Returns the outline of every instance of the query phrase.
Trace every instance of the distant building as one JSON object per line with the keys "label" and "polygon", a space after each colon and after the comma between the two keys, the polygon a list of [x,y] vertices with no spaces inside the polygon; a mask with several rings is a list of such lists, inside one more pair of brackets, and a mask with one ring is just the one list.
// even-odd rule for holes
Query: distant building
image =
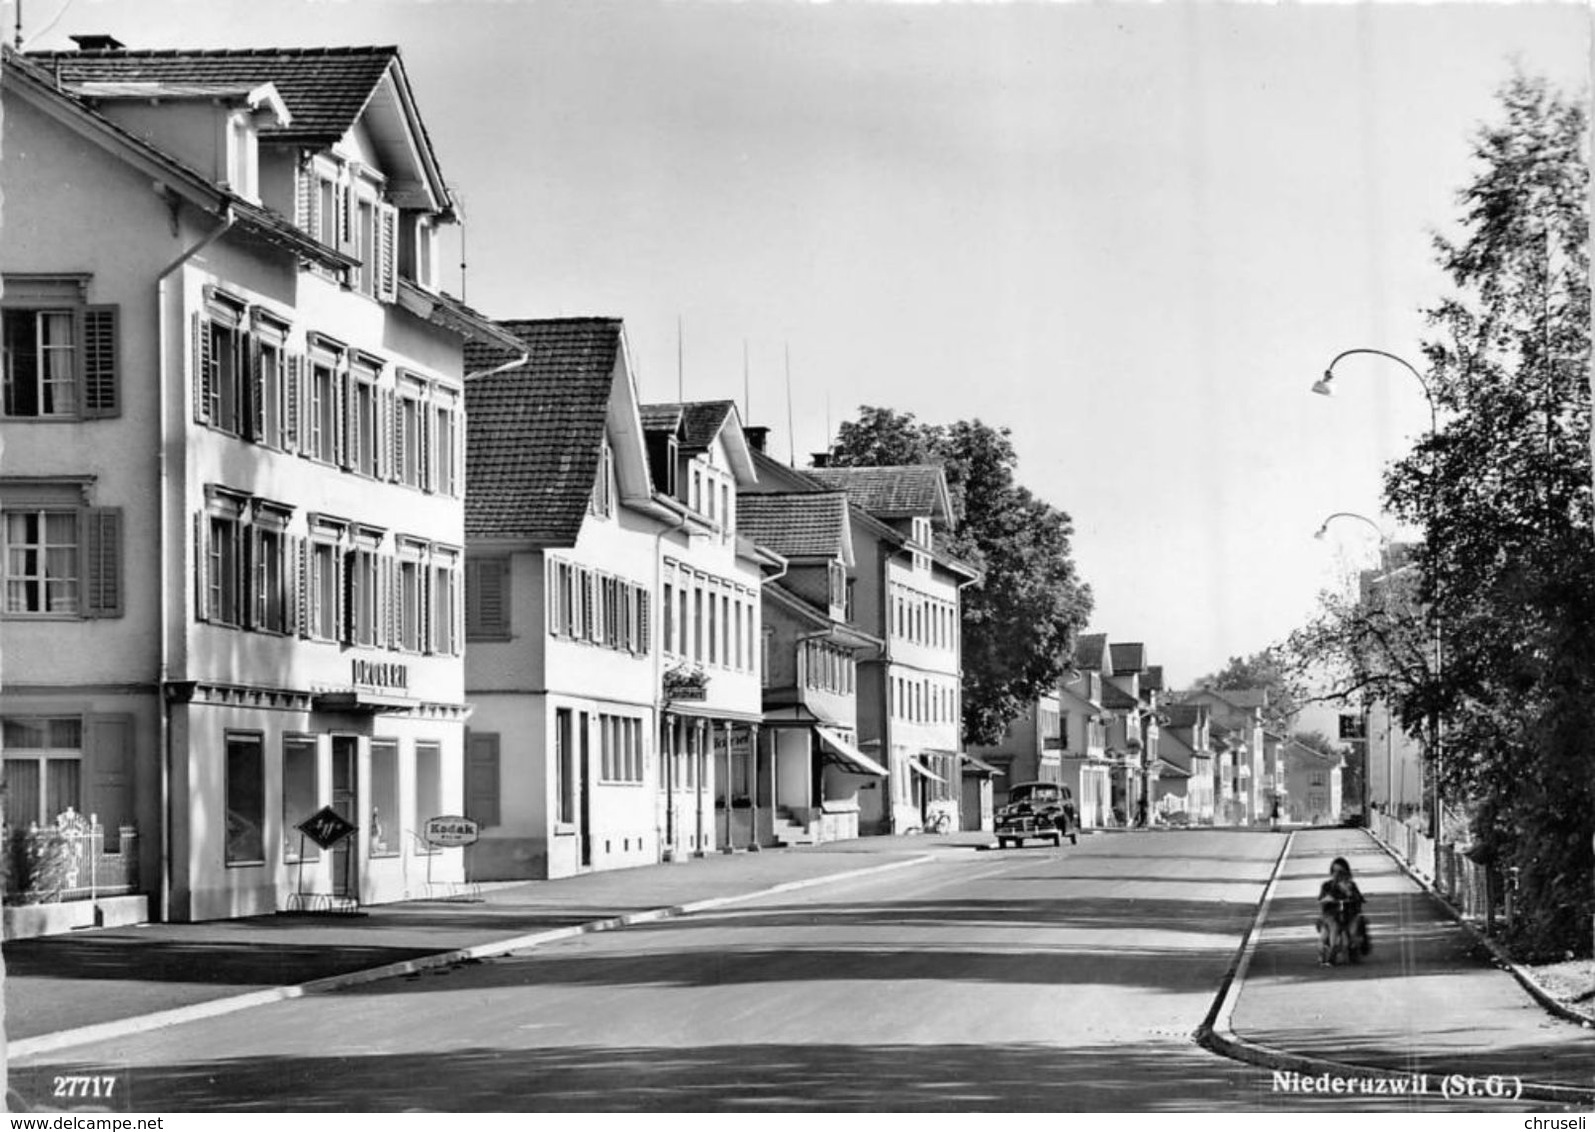
{"label": "distant building", "polygon": [[858,837],[861,794],[878,790],[889,772],[858,747],[857,700],[857,657],[879,655],[885,643],[851,626],[854,560],[848,500],[844,492],[742,493],[738,502],[741,527],[757,544],[779,553],[789,563],[784,576],[763,586],[763,700],[766,747],[760,779],[734,801],[753,824],[759,844],[802,844]]}

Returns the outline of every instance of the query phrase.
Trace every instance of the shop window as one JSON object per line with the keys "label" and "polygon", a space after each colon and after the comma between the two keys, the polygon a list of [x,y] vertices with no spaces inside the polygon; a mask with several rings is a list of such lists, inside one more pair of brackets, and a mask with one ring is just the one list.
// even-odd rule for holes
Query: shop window
{"label": "shop window", "polygon": [[225,736],[226,759],[225,784],[226,820],[225,861],[227,865],[256,865],[264,863],[265,777],[262,736],[257,733],[228,732]]}
{"label": "shop window", "polygon": [[370,765],[371,769],[370,790],[371,807],[368,830],[370,854],[374,857],[393,856],[400,852],[402,841],[399,777],[399,753],[397,740],[373,739],[370,745]]}
{"label": "shop window", "polygon": [[314,860],[319,857],[319,848],[295,827],[320,810],[317,780],[317,742],[312,736],[287,736],[283,742],[282,785],[282,831],[285,861]]}

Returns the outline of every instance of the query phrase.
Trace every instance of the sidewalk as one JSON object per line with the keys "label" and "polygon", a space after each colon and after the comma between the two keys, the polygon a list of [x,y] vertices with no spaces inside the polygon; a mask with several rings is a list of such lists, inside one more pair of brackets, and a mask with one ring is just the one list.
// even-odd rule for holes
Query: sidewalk
{"label": "sidewalk", "polygon": [[[1595,1032],[1550,1014],[1462,927],[1364,831],[1352,829],[1299,831],[1283,867],[1228,1023],[1235,1038],[1276,1052],[1398,1074],[1429,1073],[1436,1093],[1442,1074],[1521,1078],[1522,1082],[1589,1089],[1595,1085]],[[1317,965],[1316,892],[1335,856],[1347,857],[1366,899],[1374,952],[1359,965],[1325,968]]]}
{"label": "sidewalk", "polygon": [[358,915],[280,915],[189,924],[157,924],[4,942],[6,1034],[16,1057],[47,1036],[84,1027],[126,1022],[152,1014],[325,979],[350,979],[362,971],[516,941],[534,933],[579,929],[622,918],[656,918],[691,905],[750,897],[775,887],[822,883],[860,872],[911,866],[938,851],[971,850],[990,838],[959,834],[908,838],[870,838],[800,849],[714,855],[672,863],[485,890],[481,902],[419,901],[366,907]]}

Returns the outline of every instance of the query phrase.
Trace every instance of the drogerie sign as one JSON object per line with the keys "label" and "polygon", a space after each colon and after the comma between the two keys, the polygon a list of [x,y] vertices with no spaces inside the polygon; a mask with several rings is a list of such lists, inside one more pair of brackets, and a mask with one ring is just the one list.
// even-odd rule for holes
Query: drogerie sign
{"label": "drogerie sign", "polygon": [[371,688],[398,689],[403,690],[408,688],[408,670],[405,664],[352,659],[352,681],[355,685]]}

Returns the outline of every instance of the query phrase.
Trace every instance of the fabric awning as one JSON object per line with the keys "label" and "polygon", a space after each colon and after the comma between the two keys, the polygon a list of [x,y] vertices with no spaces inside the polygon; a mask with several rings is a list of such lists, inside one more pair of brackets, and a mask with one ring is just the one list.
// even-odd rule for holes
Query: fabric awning
{"label": "fabric awning", "polygon": [[905,761],[910,770],[936,782],[945,784],[946,780],[925,766],[921,760],[914,758],[910,758]]}
{"label": "fabric awning", "polygon": [[864,754],[855,746],[849,743],[839,734],[825,727],[816,727],[815,732],[833,757],[833,761],[837,761],[858,773],[888,778],[888,770]]}
{"label": "fabric awning", "polygon": [[959,757],[970,765],[969,769],[986,772],[994,775],[1005,776],[1006,772],[992,764],[963,752]]}

